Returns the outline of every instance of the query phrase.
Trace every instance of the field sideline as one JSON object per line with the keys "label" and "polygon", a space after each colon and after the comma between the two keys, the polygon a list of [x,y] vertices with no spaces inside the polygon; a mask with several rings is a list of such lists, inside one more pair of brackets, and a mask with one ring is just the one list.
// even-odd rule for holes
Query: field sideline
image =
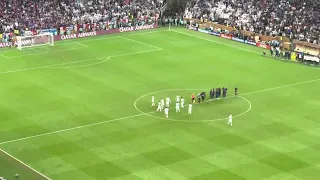
{"label": "field sideline", "polygon": [[[5,114],[1,123],[0,133],[5,135],[0,138],[1,151],[36,173],[35,174],[12,162],[14,169],[4,174],[14,175],[17,170],[22,177],[43,179],[63,179],[71,176],[86,179],[99,179],[103,177],[109,179],[210,179],[218,177],[222,179],[253,179],[261,176],[257,174],[249,174],[244,171],[237,171],[249,164],[253,163],[259,172],[264,167],[262,179],[272,180],[281,177],[288,179],[301,179],[304,172],[319,170],[320,160],[310,159],[306,156],[294,155],[281,157],[275,152],[292,153],[288,150],[302,150],[310,152],[320,144],[313,141],[293,138],[300,134],[309,137],[319,137],[319,123],[315,120],[320,113],[319,96],[310,94],[299,94],[301,85],[306,85],[314,92],[320,90],[318,69],[296,64],[280,62],[261,56],[261,49],[243,46],[237,43],[182,29],[159,30],[111,36],[57,42],[57,46],[52,49],[48,47],[21,51],[0,51],[3,58],[0,75],[5,76],[3,83],[9,86],[0,89],[2,95],[6,94],[1,103],[2,110]],[[188,89],[190,85],[189,81],[195,82],[191,87],[199,89],[210,89],[210,86],[227,85],[232,93],[232,87],[240,86],[240,95],[262,94],[257,97],[249,97],[254,109],[238,119],[246,119],[231,129],[223,123],[202,122],[194,126],[188,123],[168,123],[143,115],[155,112],[149,106],[150,97],[143,98],[138,104],[145,113],[137,113],[132,104],[139,96],[154,91],[173,89],[169,94],[160,93],[159,96],[174,95],[179,92],[189,97],[190,92],[176,89]],[[186,118],[193,122],[199,119],[211,118],[210,109],[214,106],[218,111],[213,114],[222,120],[229,111],[236,111],[244,106],[242,100],[219,100],[196,106],[195,116],[175,115],[174,118]],[[260,145],[261,140],[246,135],[248,130],[252,133],[266,133],[275,135],[274,139],[263,135],[271,146],[264,144],[271,156],[278,156],[289,169],[284,169],[273,163],[279,159],[270,160],[258,153],[254,157],[242,152],[241,148]],[[130,151],[120,148],[119,143],[136,143],[140,138],[150,144],[144,149],[136,149],[130,153],[119,153],[103,145],[100,138],[112,138],[110,146],[117,147],[118,151]],[[207,167],[205,172],[200,168],[189,173],[174,166],[179,164],[186,169],[190,163],[212,165]],[[200,142],[207,145],[202,148],[219,147],[217,151],[205,152],[187,149]],[[272,150],[279,137],[289,140],[289,149]],[[77,159],[80,154],[96,157],[95,162],[91,162],[88,167]],[[230,164],[225,164],[226,157],[220,158],[221,166],[209,159],[222,153],[229,158]],[[180,142],[172,139],[172,134],[190,137]],[[193,63],[203,63],[211,66],[198,69],[194,69]],[[83,144],[81,140],[93,137],[97,140],[91,143]],[[81,136],[74,136],[73,132],[80,129],[84,131]],[[117,164],[126,158],[132,158],[127,164]],[[101,166],[114,169],[106,172],[99,170]],[[153,168],[136,164],[142,160]],[[289,167],[292,162],[300,163],[301,167]],[[215,76],[213,85],[210,78],[205,78],[211,75],[210,70]],[[283,123],[281,119],[292,119],[289,124]],[[317,176],[316,172],[305,178],[311,179]],[[104,127],[104,123],[116,123],[110,127]],[[0,168],[7,166],[0,158]],[[154,168],[158,168],[166,174],[159,174]],[[269,104],[273,97],[278,104]],[[299,114],[297,110],[302,108],[306,113]],[[125,91],[128,87],[138,89],[131,91]],[[159,144],[152,143],[151,139],[158,140]],[[135,121],[119,121],[125,119],[135,119]],[[35,155],[25,156],[25,151]],[[284,132],[274,131],[280,127]],[[236,161],[241,155],[242,163]],[[194,75],[204,78],[199,81]],[[126,107],[127,112],[122,112],[122,107]],[[265,120],[259,123],[256,117]],[[150,139],[141,137],[148,134]],[[251,73],[260,75],[260,77],[250,75]],[[99,98],[102,93],[107,98]],[[147,126],[154,131],[145,130]],[[15,94],[24,94],[18,98]],[[22,120],[26,122],[16,126]],[[128,43],[119,45],[120,41]],[[90,131],[96,127],[95,133]],[[32,169],[28,164],[40,171]],[[115,41],[100,41],[110,39]],[[117,95],[110,97],[109,93]],[[50,117],[43,122],[44,117]],[[147,154],[153,151],[157,154]],[[80,46],[75,48],[68,45]],[[162,160],[158,159],[159,152]],[[162,74],[160,78],[155,74]],[[198,132],[198,128],[205,129]],[[223,68],[226,63],[228,68]],[[213,55],[214,61],[210,60]],[[123,64],[118,61],[123,60]]]}

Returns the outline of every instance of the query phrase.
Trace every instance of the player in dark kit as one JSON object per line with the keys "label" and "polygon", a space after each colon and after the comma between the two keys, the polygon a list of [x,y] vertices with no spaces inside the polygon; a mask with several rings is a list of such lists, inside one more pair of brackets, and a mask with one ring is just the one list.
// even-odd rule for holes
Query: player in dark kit
{"label": "player in dark kit", "polygon": [[215,99],[215,90],[216,89],[212,88],[212,99]]}
{"label": "player in dark kit", "polygon": [[215,97],[218,98],[219,98],[218,89],[220,88],[216,88]]}
{"label": "player in dark kit", "polygon": [[235,94],[237,97],[238,93],[238,88],[235,88]]}
{"label": "player in dark kit", "polygon": [[227,95],[227,88],[224,87],[222,88],[223,94],[224,99]]}
{"label": "player in dark kit", "polygon": [[204,101],[206,94],[205,92],[201,92],[200,95],[201,95],[202,103]]}
{"label": "player in dark kit", "polygon": [[201,101],[201,93],[199,93],[197,97],[198,101],[199,104]]}
{"label": "player in dark kit", "polygon": [[221,96],[221,88],[219,86],[218,91],[218,95],[220,99]]}
{"label": "player in dark kit", "polygon": [[210,89],[209,93],[210,95],[210,99],[213,99],[213,89]]}

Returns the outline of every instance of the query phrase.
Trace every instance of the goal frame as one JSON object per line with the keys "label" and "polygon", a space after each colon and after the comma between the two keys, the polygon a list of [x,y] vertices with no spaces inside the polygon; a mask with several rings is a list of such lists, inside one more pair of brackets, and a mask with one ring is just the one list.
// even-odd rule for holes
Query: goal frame
{"label": "goal frame", "polygon": [[[54,46],[54,37],[52,33],[42,33],[42,34],[30,36],[18,36],[16,37],[17,45],[17,49],[21,50],[25,48],[29,48],[34,47],[43,46],[47,45]],[[30,38],[40,37],[42,36],[49,36],[50,40],[49,39],[48,43],[32,44],[25,46],[24,47],[22,43],[23,39]]]}

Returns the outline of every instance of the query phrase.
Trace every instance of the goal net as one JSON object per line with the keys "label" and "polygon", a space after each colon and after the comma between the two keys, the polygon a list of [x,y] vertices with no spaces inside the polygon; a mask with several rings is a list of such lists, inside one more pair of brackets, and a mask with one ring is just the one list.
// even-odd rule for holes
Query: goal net
{"label": "goal net", "polygon": [[42,34],[31,36],[17,36],[17,49],[21,50],[25,48],[27,48],[39,46],[51,45],[52,46],[54,45],[54,41],[53,34],[51,33],[44,33],[46,34]]}

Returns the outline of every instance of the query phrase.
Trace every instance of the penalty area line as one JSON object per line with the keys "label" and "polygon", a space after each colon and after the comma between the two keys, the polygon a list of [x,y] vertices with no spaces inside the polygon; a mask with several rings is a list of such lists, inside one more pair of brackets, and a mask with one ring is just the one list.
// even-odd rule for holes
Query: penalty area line
{"label": "penalty area line", "polygon": [[75,68],[81,68],[85,67],[92,66],[96,65],[101,64],[109,60],[110,58],[111,57],[107,57],[107,58],[101,61],[94,63],[92,63],[84,65],[73,66],[59,67],[49,67],[52,68],[58,68],[62,69]]}
{"label": "penalty area line", "polygon": [[[30,68],[20,69],[8,71],[0,72],[0,75],[5,74],[20,72],[28,71],[33,70],[41,69],[46,68],[60,68],[54,66],[61,66],[73,64],[85,62],[90,61],[95,61],[97,60],[110,58],[117,57],[132,55],[137,54],[141,54],[150,52],[161,51],[160,49],[156,49],[154,50],[143,51],[130,53],[121,54],[110,56],[96,58],[83,60],[74,61],[65,63],[62,63],[49,65],[34,67]],[[62,68],[64,67],[59,67]],[[105,59],[104,61],[106,61]]]}
{"label": "penalty area line", "polygon": [[9,57],[4,55],[0,53],[0,57],[1,56],[5,58],[11,58]]}
{"label": "penalty area line", "polygon": [[128,38],[122,36],[118,36],[118,37],[123,39],[126,40],[130,41],[144,45],[155,48],[159,50],[164,50],[162,48],[149,44],[139,41]]}
{"label": "penalty area line", "polygon": [[68,51],[81,49],[85,46],[82,45],[82,47],[78,47],[66,49],[56,50],[52,51],[40,52],[31,53],[23,55],[13,56],[7,58],[11,59],[21,57],[36,55],[46,54],[51,53],[59,52]]}
{"label": "penalty area line", "polygon": [[[44,136],[60,133],[83,128],[88,127],[94,126],[107,123],[113,122],[126,119],[137,117],[144,115],[146,115],[142,113],[134,115],[119,118],[108,120],[103,121],[95,123],[79,126],[71,128],[64,129],[62,130],[54,131],[46,133],[30,136],[2,142],[1,141],[0,145],[16,142],[24,140],[31,139]],[[241,94],[241,96],[257,93],[267,91],[294,86],[304,84],[315,82],[320,80],[320,78],[318,79],[316,79],[302,82],[290,84],[287,85],[270,88],[260,90],[256,91],[249,92]],[[154,113],[157,111],[153,111],[146,114]]]}
{"label": "penalty area line", "polygon": [[2,153],[15,161],[16,161],[27,168],[34,172],[42,177],[47,180],[51,180],[50,178],[36,170],[30,166],[20,160],[7,152],[2,149],[0,149],[0,153],[1,151]]}
{"label": "penalty area line", "polygon": [[77,44],[84,47],[88,48],[89,46],[79,42],[74,42]]}
{"label": "penalty area line", "polygon": [[[86,60],[81,61],[77,61],[66,63],[53,65],[46,68],[58,68],[62,69],[73,68],[80,68],[85,67],[92,66],[104,63],[112,58],[124,56],[139,54],[148,53],[150,52],[161,51],[160,49],[155,49],[157,50],[152,50],[144,51],[129,53],[121,54],[105,57],[98,58]],[[61,66],[66,65],[79,63],[83,62],[92,61],[100,60],[101,59],[103,60],[95,63],[92,63],[84,65],[72,66],[62,67],[58,67],[56,66]]]}

